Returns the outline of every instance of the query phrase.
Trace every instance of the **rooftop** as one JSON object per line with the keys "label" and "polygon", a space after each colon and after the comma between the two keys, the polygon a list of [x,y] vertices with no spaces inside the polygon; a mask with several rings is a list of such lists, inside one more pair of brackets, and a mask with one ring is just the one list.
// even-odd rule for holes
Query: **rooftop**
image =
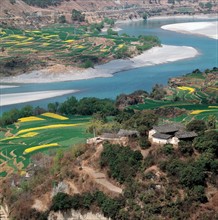
{"label": "rooftop", "polygon": [[183,131],[180,131],[176,132],[175,136],[180,139],[191,138],[197,137],[198,136],[197,133],[196,133],[192,131],[193,132]]}
{"label": "rooftop", "polygon": [[135,136],[133,135],[138,136],[139,136],[139,132],[135,130],[128,130],[120,129],[119,133],[118,131],[118,136],[122,136],[120,137],[125,136]]}
{"label": "rooftop", "polygon": [[167,124],[158,126],[154,126],[153,129],[154,129],[159,133],[163,133],[165,134],[180,131],[178,130],[183,130],[185,129],[184,125],[177,123],[173,123],[175,124]]}
{"label": "rooftop", "polygon": [[172,137],[172,135],[164,134],[160,133],[156,133],[152,135],[154,138],[163,139],[167,140],[168,139]]}

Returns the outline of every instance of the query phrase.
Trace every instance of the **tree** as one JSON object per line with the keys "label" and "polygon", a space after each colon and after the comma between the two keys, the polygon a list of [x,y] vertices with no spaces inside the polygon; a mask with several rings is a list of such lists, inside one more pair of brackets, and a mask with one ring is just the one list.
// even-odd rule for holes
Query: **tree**
{"label": "tree", "polygon": [[71,17],[72,21],[76,21],[81,22],[85,21],[85,15],[83,14],[79,11],[75,9],[74,10],[73,8]]}
{"label": "tree", "polygon": [[205,134],[196,138],[195,139],[193,143],[194,146],[196,150],[198,150],[200,153],[207,152],[213,153],[214,155],[218,156],[218,131],[214,131],[216,130],[212,131],[205,132]]}
{"label": "tree", "polygon": [[214,115],[210,115],[208,116],[207,125],[208,129],[215,129],[216,127],[216,116]]}
{"label": "tree", "polygon": [[64,102],[60,105],[59,109],[60,113],[63,113],[68,115],[72,115],[77,113],[78,102],[76,98],[72,96],[72,97],[69,98]]}
{"label": "tree", "polygon": [[199,120],[195,119],[193,120],[186,125],[187,130],[190,131],[194,131],[200,134],[201,133],[203,133],[207,128],[207,126],[204,120]]}
{"label": "tree", "polygon": [[58,20],[59,20],[59,23],[66,23],[66,19],[65,15],[61,15]]}
{"label": "tree", "polygon": [[142,17],[143,17],[144,20],[147,20],[148,16],[147,13],[144,13]]}
{"label": "tree", "polygon": [[185,186],[185,187],[192,188],[196,185],[200,185],[204,186],[205,185],[206,175],[203,170],[202,167],[197,167],[192,165],[188,165],[184,167],[181,169],[179,179],[181,184]]}
{"label": "tree", "polygon": [[60,103],[56,102],[54,103],[49,103],[48,106],[48,111],[53,113],[57,113],[58,112],[59,104]]}
{"label": "tree", "polygon": [[[158,116],[152,111],[147,110],[149,111],[144,111],[136,112],[130,119],[123,123],[126,128],[133,129],[133,128],[137,130],[142,126],[143,126],[145,130],[144,132],[148,131],[149,130],[156,124],[158,120]],[[140,131],[141,132],[142,132],[141,128]]]}
{"label": "tree", "polygon": [[164,85],[158,84],[154,84],[156,85],[152,88],[152,92],[150,93],[150,97],[156,100],[160,100],[164,98],[166,94],[166,92],[163,86]]}

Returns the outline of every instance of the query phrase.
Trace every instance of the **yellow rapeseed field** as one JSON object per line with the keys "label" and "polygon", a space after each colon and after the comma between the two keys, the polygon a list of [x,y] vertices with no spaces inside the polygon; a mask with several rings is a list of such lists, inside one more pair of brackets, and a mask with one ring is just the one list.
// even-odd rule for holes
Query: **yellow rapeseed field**
{"label": "yellow rapeseed field", "polygon": [[20,122],[26,122],[39,121],[46,120],[38,117],[32,116],[28,116],[30,117],[24,117],[17,120]]}
{"label": "yellow rapeseed field", "polygon": [[80,124],[56,124],[52,125],[44,126],[32,128],[20,130],[17,134],[20,134],[28,132],[41,130],[48,129],[58,128],[71,127],[77,126]]}
{"label": "yellow rapeseed field", "polygon": [[218,108],[218,106],[208,106],[208,108]]}
{"label": "yellow rapeseed field", "polygon": [[9,37],[20,39],[25,39],[26,37],[25,36],[17,35],[12,35]]}
{"label": "yellow rapeseed field", "polygon": [[209,112],[213,110],[195,110],[193,111],[189,114],[194,115],[199,114],[203,112]]}
{"label": "yellow rapeseed field", "polygon": [[84,48],[84,46],[80,45],[76,47],[80,49]]}
{"label": "yellow rapeseed field", "polygon": [[45,46],[49,46],[51,44],[47,43],[44,43],[41,45]]}
{"label": "yellow rapeseed field", "polygon": [[188,90],[190,92],[188,93],[192,93],[196,90],[195,89],[191,87],[180,86],[176,88],[179,88],[177,89],[184,90]]}
{"label": "yellow rapeseed field", "polygon": [[69,118],[62,116],[54,113],[46,112],[48,113],[43,113],[42,116],[44,116],[56,119],[63,120],[68,120]]}
{"label": "yellow rapeseed field", "polygon": [[30,137],[34,137],[38,135],[40,133],[34,132],[31,132],[24,134],[18,137],[26,138]]}
{"label": "yellow rapeseed field", "polygon": [[124,44],[120,44],[119,43],[118,48],[123,48],[124,46]]}
{"label": "yellow rapeseed field", "polygon": [[50,147],[55,147],[60,145],[57,143],[49,143],[51,144],[46,144],[32,147],[25,149],[24,153],[22,154],[27,154],[37,150]]}
{"label": "yellow rapeseed field", "polygon": [[67,40],[63,42],[70,43],[74,42],[74,40],[73,40]]}

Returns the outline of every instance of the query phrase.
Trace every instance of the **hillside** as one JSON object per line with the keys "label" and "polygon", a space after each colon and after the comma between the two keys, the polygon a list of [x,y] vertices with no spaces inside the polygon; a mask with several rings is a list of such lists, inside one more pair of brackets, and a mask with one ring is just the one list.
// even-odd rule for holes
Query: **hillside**
{"label": "hillside", "polygon": [[[5,114],[1,120],[2,126],[0,143],[0,177],[0,193],[1,199],[0,208],[14,220],[64,219],[87,219],[92,217],[98,219],[110,219],[136,220],[153,219],[162,220],[166,219],[203,220],[216,220],[218,211],[218,142],[217,73],[218,69],[215,67],[210,70],[201,71],[197,69],[192,72],[181,77],[171,79],[167,88],[156,84],[150,94],[144,91],[137,91],[129,95],[121,94],[116,101],[85,98],[80,101],[72,98],[60,104],[56,103],[50,103],[49,110],[57,113],[39,113],[39,108],[31,111],[27,107],[20,110],[13,110]],[[86,144],[74,145],[87,137]],[[92,115],[92,118],[79,116],[77,114]],[[17,120],[20,113],[27,116]]]}
{"label": "hillside", "polygon": [[[108,17],[116,19],[123,19],[121,20],[136,18],[141,18],[145,12],[148,16],[161,15],[189,14],[202,13],[216,13],[217,7],[217,3],[215,2],[209,3],[209,0],[199,1],[190,1],[186,0],[180,1],[173,1],[161,0],[157,1],[151,0],[145,0],[141,1],[133,0],[120,0],[116,1],[114,0],[110,1],[102,0],[77,0],[57,1],[56,5],[47,4],[48,6],[44,3],[42,4],[36,3],[42,0],[25,0],[25,2],[21,0],[1,0],[0,15],[0,24],[23,27],[24,26],[34,26],[39,25],[41,26],[57,22],[59,17],[63,15],[65,16],[68,22],[71,22],[71,13],[73,9],[75,9],[85,13],[86,19],[90,22],[100,22],[104,17]],[[43,5],[43,8],[37,6]],[[30,5],[26,4],[27,1]]]}

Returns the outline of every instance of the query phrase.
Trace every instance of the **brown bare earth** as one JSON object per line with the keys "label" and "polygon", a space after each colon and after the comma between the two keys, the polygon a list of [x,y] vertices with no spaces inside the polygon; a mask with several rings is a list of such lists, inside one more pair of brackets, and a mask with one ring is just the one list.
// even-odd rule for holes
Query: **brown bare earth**
{"label": "brown bare earth", "polygon": [[[143,13],[147,13],[150,16],[185,14],[208,13],[208,9],[204,7],[202,9],[199,5],[199,1],[188,1],[190,0],[177,1],[176,0],[174,4],[170,3],[166,0],[146,0],[142,1],[132,0],[113,0],[109,1],[105,0],[71,0],[63,1],[60,5],[46,8],[41,8],[30,6],[21,0],[17,0],[13,5],[9,0],[1,0],[0,11],[0,24],[7,25],[22,27],[28,26],[29,27],[34,27],[36,28],[45,25],[51,24],[56,22],[61,15],[65,16],[68,22],[71,22],[71,13],[73,9],[75,9],[84,12],[86,16],[86,20],[90,22],[97,22],[101,21],[105,17],[109,17],[120,20],[128,20],[138,18],[142,18]],[[216,13],[217,9],[217,4],[214,0],[210,13]],[[187,7],[187,12],[183,12],[179,11],[182,6],[185,11]],[[205,0],[200,2],[203,3],[210,2],[209,0]]]}

